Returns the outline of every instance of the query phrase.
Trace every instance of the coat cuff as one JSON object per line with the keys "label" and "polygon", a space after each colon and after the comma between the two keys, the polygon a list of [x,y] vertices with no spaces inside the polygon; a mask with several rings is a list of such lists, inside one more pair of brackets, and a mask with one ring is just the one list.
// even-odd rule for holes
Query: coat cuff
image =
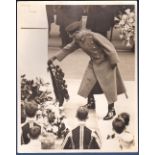
{"label": "coat cuff", "polygon": [[110,63],[113,65],[118,63],[119,62],[119,58],[117,54],[118,53],[111,53],[109,56]]}
{"label": "coat cuff", "polygon": [[62,61],[66,55],[64,51],[60,51],[56,56],[56,58],[58,61]]}

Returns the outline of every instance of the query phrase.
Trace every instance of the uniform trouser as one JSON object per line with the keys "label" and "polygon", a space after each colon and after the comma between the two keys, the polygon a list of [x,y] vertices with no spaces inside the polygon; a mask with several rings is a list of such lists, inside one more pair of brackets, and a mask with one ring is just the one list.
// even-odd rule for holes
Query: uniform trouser
{"label": "uniform trouser", "polygon": [[95,94],[102,94],[103,92],[103,91],[100,86],[98,82],[96,82],[96,83],[92,89],[88,96],[92,94],[92,95]]}
{"label": "uniform trouser", "polygon": [[[90,98],[94,98],[94,94],[103,94],[103,91],[100,86],[98,82],[97,81],[95,85],[89,94],[88,97],[88,102],[92,99]],[[108,103],[110,105],[114,103]],[[94,101],[94,103],[95,103],[95,102]]]}
{"label": "uniform trouser", "polygon": [[95,104],[94,95],[95,94],[102,94],[103,92],[98,82],[96,82],[96,83],[91,91],[88,96],[88,104],[94,105]]}

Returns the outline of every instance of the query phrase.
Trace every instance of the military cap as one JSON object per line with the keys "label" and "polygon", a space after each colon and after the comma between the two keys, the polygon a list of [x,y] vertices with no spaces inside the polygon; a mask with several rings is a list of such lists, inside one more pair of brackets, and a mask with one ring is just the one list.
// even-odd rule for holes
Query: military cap
{"label": "military cap", "polygon": [[71,33],[75,32],[75,31],[80,29],[82,26],[82,25],[81,21],[76,21],[68,25],[65,29],[66,31]]}

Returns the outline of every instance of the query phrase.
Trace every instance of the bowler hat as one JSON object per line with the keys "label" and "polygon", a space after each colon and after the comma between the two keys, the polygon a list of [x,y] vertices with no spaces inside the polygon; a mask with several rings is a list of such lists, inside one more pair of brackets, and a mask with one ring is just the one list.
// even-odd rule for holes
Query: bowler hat
{"label": "bowler hat", "polygon": [[76,21],[68,25],[65,29],[66,31],[72,33],[78,30],[82,27],[82,25],[81,21]]}

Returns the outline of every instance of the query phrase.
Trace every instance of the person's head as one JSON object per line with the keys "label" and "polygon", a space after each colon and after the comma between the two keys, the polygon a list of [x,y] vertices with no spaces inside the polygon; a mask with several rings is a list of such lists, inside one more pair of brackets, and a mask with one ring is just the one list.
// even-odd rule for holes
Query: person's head
{"label": "person's head", "polygon": [[46,135],[41,138],[41,148],[44,149],[54,149],[55,145],[55,139],[54,135],[53,135],[49,134],[51,135]]}
{"label": "person's head", "polygon": [[25,103],[25,111],[27,116],[32,118],[33,117],[35,116],[38,109],[38,104],[35,102],[32,101],[30,102]]}
{"label": "person's head", "polygon": [[82,27],[82,25],[81,21],[76,21],[70,24],[65,28],[66,32],[68,32],[69,35],[72,39],[74,36],[75,32],[79,31]]}
{"label": "person's head", "polygon": [[128,113],[124,112],[118,115],[118,117],[122,118],[124,120],[125,124],[125,125],[129,125],[130,117],[130,115]]}
{"label": "person's head", "polygon": [[88,117],[88,109],[85,107],[81,107],[83,106],[79,107],[77,111],[76,116],[80,121],[85,121]]}
{"label": "person's head", "polygon": [[34,127],[30,128],[29,133],[31,139],[36,139],[40,136],[41,132],[41,127],[37,126],[32,126]]}
{"label": "person's head", "polygon": [[125,123],[123,119],[117,117],[117,118],[114,119],[112,123],[112,126],[113,128],[116,133],[120,134],[124,131],[125,127]]}

